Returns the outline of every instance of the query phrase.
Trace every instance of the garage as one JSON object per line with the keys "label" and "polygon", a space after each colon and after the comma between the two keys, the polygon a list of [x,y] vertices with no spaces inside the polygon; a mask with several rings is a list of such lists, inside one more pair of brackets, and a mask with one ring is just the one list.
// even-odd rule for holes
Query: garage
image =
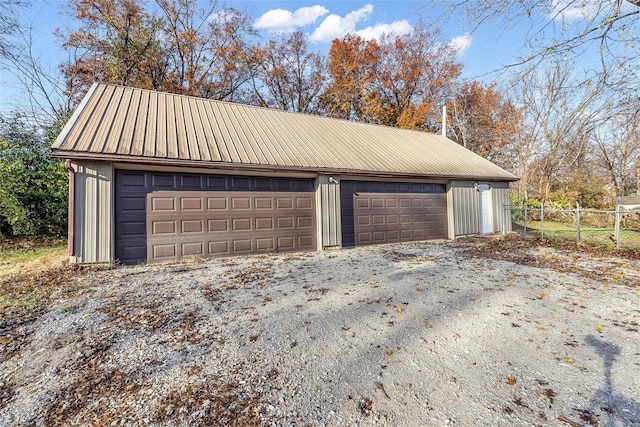
{"label": "garage", "polygon": [[510,232],[509,185],[518,178],[440,134],[376,125],[102,83],[93,84],[52,146],[52,156],[63,159],[69,175],[69,263],[120,263],[129,264],[269,252],[300,251],[447,238],[490,232]]}
{"label": "garage", "polygon": [[241,254],[311,250],[316,249],[314,179],[233,176],[116,170],[115,177],[116,186],[115,201],[116,259],[123,263],[156,262],[191,256],[196,257],[225,256]]}

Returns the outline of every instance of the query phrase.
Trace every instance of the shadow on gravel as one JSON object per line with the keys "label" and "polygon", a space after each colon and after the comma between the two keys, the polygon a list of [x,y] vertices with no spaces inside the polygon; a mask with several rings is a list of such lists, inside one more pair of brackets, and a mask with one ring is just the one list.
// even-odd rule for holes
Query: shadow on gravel
{"label": "shadow on gravel", "polygon": [[[595,392],[592,398],[589,409],[585,411],[581,411],[583,420],[592,423],[592,425],[602,425],[609,427],[621,425],[626,426],[640,426],[640,403],[630,399],[621,393],[615,393],[614,386],[611,377],[611,371],[615,357],[620,354],[621,350],[620,346],[612,344],[591,335],[586,337],[585,342],[594,348],[597,353],[603,358],[604,370],[604,386]],[[605,416],[603,421],[599,424],[594,415],[596,412],[602,412]]]}

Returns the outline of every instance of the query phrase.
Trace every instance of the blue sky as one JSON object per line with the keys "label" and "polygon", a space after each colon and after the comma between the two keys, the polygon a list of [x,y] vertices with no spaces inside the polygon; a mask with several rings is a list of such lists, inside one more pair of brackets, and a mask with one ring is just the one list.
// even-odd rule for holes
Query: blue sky
{"label": "blue sky", "polygon": [[[312,50],[327,52],[332,39],[350,33],[356,33],[366,38],[376,38],[383,32],[405,33],[411,31],[420,18],[441,30],[443,40],[453,44],[458,50],[458,60],[464,64],[463,77],[490,80],[496,77],[492,72],[511,62],[525,42],[524,37],[528,28],[513,26],[506,32],[499,28],[484,26],[471,33],[462,22],[444,22],[444,10],[433,7],[419,13],[419,3],[413,0],[343,1],[322,0],[310,1],[227,0],[225,4],[238,9],[250,16],[253,24],[266,37],[273,33],[301,30],[309,35]],[[74,21],[65,14],[66,0],[33,0],[33,5],[23,18],[24,22],[33,26],[34,52],[44,66],[53,72],[66,54],[59,47],[60,42],[53,34],[55,29],[74,25]],[[5,70],[0,70],[0,111],[17,107],[26,96],[14,76]]]}

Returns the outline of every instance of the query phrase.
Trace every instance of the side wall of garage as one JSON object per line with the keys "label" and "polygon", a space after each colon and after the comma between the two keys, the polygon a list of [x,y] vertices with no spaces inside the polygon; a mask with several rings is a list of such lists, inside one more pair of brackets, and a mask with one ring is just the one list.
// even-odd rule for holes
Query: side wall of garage
{"label": "side wall of garage", "polygon": [[69,221],[71,228],[70,239],[73,243],[69,250],[70,263],[110,263],[113,259],[113,235],[114,231],[113,212],[113,165],[108,162],[71,162],[70,166],[73,171],[71,175],[73,192],[72,196],[70,214],[74,216]]}
{"label": "side wall of garage", "polygon": [[479,188],[483,186],[489,188],[489,204],[491,211],[492,232],[511,232],[511,224],[505,207],[509,204],[510,196],[509,183],[505,182],[453,181],[450,186],[453,202],[453,211],[454,231],[455,237],[468,235],[481,234],[481,228],[480,220],[482,212],[481,199]]}

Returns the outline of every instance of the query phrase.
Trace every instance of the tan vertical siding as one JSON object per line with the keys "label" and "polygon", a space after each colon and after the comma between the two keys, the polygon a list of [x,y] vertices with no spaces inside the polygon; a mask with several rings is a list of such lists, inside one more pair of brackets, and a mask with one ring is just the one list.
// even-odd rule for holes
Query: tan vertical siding
{"label": "tan vertical siding", "polygon": [[340,213],[340,183],[329,182],[329,176],[320,176],[318,180],[319,184],[320,202],[319,207],[321,223],[320,221],[322,247],[341,246],[342,242],[341,216]]}
{"label": "tan vertical siding", "polygon": [[494,222],[494,230],[497,232],[511,232],[511,224],[509,212],[504,208],[510,204],[510,191],[508,183],[492,183],[492,195],[494,215],[493,214]]}
{"label": "tan vertical siding", "polygon": [[455,231],[455,236],[461,236],[480,233],[479,223],[480,215],[480,206],[478,192],[474,187],[475,182],[469,181],[457,181],[451,183],[451,190],[453,194],[454,217]]}
{"label": "tan vertical siding", "polygon": [[113,212],[113,169],[111,163],[101,162],[79,162],[71,164],[75,171],[74,238],[74,253],[70,261],[80,263],[95,263],[112,262]]}

